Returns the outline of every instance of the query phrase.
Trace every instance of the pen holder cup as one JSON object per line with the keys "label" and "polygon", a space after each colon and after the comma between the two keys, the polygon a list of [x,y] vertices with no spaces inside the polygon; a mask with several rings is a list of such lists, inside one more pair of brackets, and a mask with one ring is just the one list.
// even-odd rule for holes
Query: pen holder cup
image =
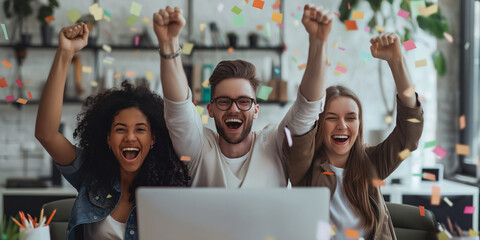
{"label": "pen holder cup", "polygon": [[29,229],[22,228],[21,227],[20,232],[19,240],[50,240],[50,235],[49,226],[42,226],[44,227]]}

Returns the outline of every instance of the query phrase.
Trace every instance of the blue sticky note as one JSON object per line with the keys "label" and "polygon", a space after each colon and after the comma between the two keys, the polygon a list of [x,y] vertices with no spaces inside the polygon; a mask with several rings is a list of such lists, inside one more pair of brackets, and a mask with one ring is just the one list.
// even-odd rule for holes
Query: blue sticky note
{"label": "blue sticky note", "polygon": [[9,40],[5,25],[5,24],[2,23],[1,26],[6,40]]}
{"label": "blue sticky note", "polygon": [[238,15],[233,17],[233,23],[234,27],[240,27],[245,25],[245,16],[243,15]]}
{"label": "blue sticky note", "polygon": [[273,88],[269,86],[261,85],[259,90],[257,94],[257,98],[261,99],[266,101],[271,93],[273,89]]}

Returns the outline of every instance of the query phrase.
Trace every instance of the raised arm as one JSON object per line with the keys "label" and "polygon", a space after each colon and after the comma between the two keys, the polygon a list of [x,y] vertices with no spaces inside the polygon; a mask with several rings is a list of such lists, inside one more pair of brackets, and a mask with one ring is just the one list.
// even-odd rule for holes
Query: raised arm
{"label": "raised arm", "polygon": [[175,102],[181,102],[186,100],[188,95],[188,82],[182,64],[181,55],[175,54],[180,50],[179,35],[185,24],[185,20],[182,14],[182,10],[178,7],[172,8],[167,5],[166,9],[161,9],[153,15],[154,30],[158,40],[161,57],[160,65],[161,73],[161,80],[163,89],[164,97],[169,100]]}
{"label": "raised arm", "polygon": [[70,64],[75,53],[87,45],[88,37],[89,33],[86,24],[81,23],[74,26],[62,28],[59,35],[59,44],[40,102],[37,115],[35,130],[35,136],[46,150],[59,165],[69,165],[75,160],[75,148],[63,135],[58,132],[62,113],[64,89],[67,75]]}
{"label": "raised arm", "polygon": [[415,94],[405,94],[405,91],[411,87],[411,82],[407,67],[406,66],[405,60],[401,52],[400,40],[397,34],[393,33],[384,33],[370,40],[371,44],[371,52],[373,57],[381,59],[387,61],[391,70],[396,86],[397,91],[400,101],[407,106],[411,108],[415,107],[416,99]]}
{"label": "raised arm", "polygon": [[302,22],[306,30],[309,34],[309,50],[307,64],[305,72],[300,85],[300,93],[309,101],[313,101],[321,99],[325,93],[326,85],[325,79],[326,67],[326,53],[327,39],[332,27],[332,15],[330,11],[320,6],[318,7],[314,7],[307,4],[304,8],[304,13],[302,18]]}

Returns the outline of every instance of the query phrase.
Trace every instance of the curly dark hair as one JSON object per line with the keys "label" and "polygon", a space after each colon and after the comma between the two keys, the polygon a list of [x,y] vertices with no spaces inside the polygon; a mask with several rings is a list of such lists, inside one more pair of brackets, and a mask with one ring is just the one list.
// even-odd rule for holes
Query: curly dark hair
{"label": "curly dark hair", "polygon": [[137,108],[146,115],[151,127],[151,133],[156,139],[152,149],[150,150],[130,188],[130,201],[134,201],[134,193],[137,187],[142,186],[188,186],[189,179],[187,167],[179,159],[173,148],[164,117],[164,106],[162,98],[144,86],[135,87],[127,81],[122,82],[122,89],[115,89],[107,90],[97,95],[88,97],[83,105],[83,112],[77,115],[78,126],[72,136],[76,139],[80,138],[79,147],[83,149],[85,156],[85,166],[94,178],[98,179],[100,184],[108,184],[112,185],[120,176],[120,167],[118,162],[112,151],[108,148],[107,139],[114,118],[121,110],[133,107]]}

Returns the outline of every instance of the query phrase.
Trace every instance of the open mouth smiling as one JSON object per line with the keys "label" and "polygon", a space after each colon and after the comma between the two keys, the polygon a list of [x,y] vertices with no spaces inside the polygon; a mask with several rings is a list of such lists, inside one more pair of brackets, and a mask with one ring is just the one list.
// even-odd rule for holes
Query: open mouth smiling
{"label": "open mouth smiling", "polygon": [[226,125],[229,129],[236,129],[240,128],[243,123],[244,122],[240,119],[236,118],[228,118],[224,121]]}
{"label": "open mouth smiling", "polygon": [[122,153],[123,157],[127,160],[135,160],[139,154],[140,150],[139,148],[133,147],[127,147],[129,148],[124,148],[122,149]]}

